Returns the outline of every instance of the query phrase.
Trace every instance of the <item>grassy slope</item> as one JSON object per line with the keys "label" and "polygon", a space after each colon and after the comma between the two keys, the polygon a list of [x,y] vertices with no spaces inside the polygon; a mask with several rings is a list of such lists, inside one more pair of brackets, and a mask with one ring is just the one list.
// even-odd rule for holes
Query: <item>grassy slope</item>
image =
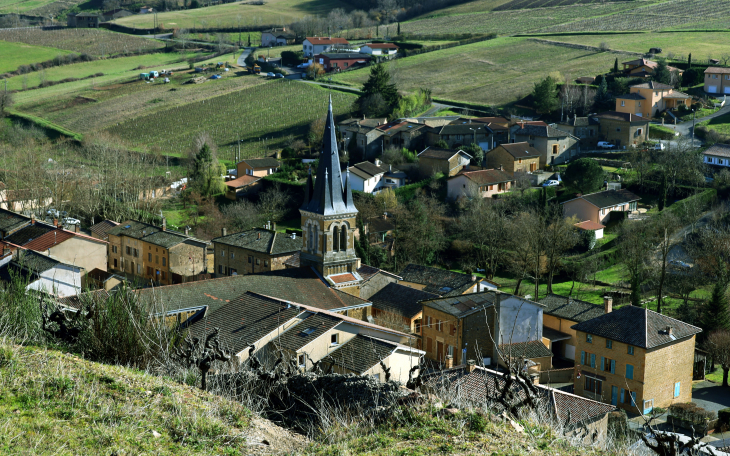
{"label": "grassy slope", "polygon": [[709,120],[704,121],[698,124],[698,125],[707,127],[718,132],[726,135],[730,135],[730,114],[726,114]]}
{"label": "grassy slope", "polygon": [[23,13],[49,4],[56,0],[0,0],[0,14],[15,13]]}
{"label": "grassy slope", "polygon": [[2,48],[2,57],[0,60],[0,73],[15,71],[20,65],[40,62],[52,59],[58,55],[68,54],[69,51],[48,47],[28,45],[28,44],[0,41],[0,48]]}
{"label": "grassy slope", "polygon": [[730,33],[708,32],[684,32],[682,33],[661,33],[627,34],[585,35],[564,36],[548,37],[548,39],[565,42],[594,46],[598,46],[605,41],[611,49],[639,52],[648,52],[650,47],[658,47],[663,49],[661,56],[666,56],[670,53],[687,56],[691,52],[696,59],[705,59],[709,56],[718,56],[730,53]]}
{"label": "grassy slope", "polygon": [[[236,27],[240,24],[242,28],[265,24],[286,24],[307,15],[316,15],[325,16],[334,8],[350,9],[347,3],[337,0],[322,0],[318,1],[296,0],[269,0],[263,5],[254,5],[238,3],[232,3],[196,9],[161,13],[157,15],[157,21],[166,28],[186,28],[193,29],[194,26],[204,28]],[[119,19],[114,22],[128,27],[143,28],[152,28],[154,24],[153,15],[135,15]]]}
{"label": "grassy slope", "polygon": [[138,53],[145,50],[149,51],[166,47],[163,43],[157,40],[100,29],[77,28],[67,28],[48,30],[43,30],[35,28],[26,28],[24,29],[0,29],[0,39],[7,41],[17,42],[41,46],[46,46],[103,57],[118,54]]}
{"label": "grassy slope", "polygon": [[[511,102],[528,94],[532,89],[534,83],[543,78],[550,72],[556,71],[576,77],[605,72],[613,63],[614,55],[534,43],[524,38],[500,38],[493,40],[413,56],[398,61],[398,85],[401,90],[410,91],[423,87],[432,88],[434,96],[477,103],[500,105]],[[360,84],[367,80],[369,68],[333,76],[334,80]]]}

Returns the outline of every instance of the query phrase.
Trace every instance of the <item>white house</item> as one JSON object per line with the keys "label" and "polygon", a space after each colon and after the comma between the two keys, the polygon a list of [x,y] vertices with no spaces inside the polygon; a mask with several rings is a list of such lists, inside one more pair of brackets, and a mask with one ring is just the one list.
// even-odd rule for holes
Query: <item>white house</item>
{"label": "white house", "polygon": [[288,44],[292,44],[296,37],[295,33],[288,32],[285,27],[283,28],[273,28],[269,30],[263,31],[261,34],[261,43],[263,47],[278,46],[284,46]]}
{"label": "white house", "polygon": [[145,14],[152,13],[153,11],[153,7],[143,6],[140,8],[139,14]]}
{"label": "white house", "polygon": [[7,266],[28,277],[28,284],[26,288],[43,292],[58,297],[74,296],[81,292],[83,268],[61,262],[49,256],[30,250],[20,250],[13,261]]}
{"label": "white house", "polygon": [[395,55],[398,50],[398,46],[392,43],[367,43],[369,44],[362,45],[359,52],[366,53],[372,55]]}
{"label": "white house", "polygon": [[393,168],[389,165],[383,165],[378,159],[375,164],[366,161],[347,168],[350,175],[350,180],[352,189],[366,193],[376,193],[385,188],[395,189],[404,185],[406,176],[405,173]]}
{"label": "white house", "polygon": [[723,144],[719,144],[719,143],[712,146],[703,152],[704,158],[704,163],[711,165],[725,167],[730,167],[730,145]]}
{"label": "white house", "polygon": [[583,231],[595,231],[595,239],[602,239],[605,227],[605,226],[599,223],[589,220],[577,223],[574,225],[579,229]]}
{"label": "white house", "polygon": [[329,51],[334,47],[340,47],[347,48],[351,44],[344,38],[322,37],[307,37],[303,43],[303,48],[304,56],[312,56]]}

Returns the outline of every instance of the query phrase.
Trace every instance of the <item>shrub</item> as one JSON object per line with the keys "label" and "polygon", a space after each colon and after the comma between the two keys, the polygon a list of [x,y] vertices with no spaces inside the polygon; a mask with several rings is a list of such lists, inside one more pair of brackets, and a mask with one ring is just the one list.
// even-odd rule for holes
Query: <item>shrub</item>
{"label": "shrub", "polygon": [[718,417],[721,424],[730,424],[730,408],[724,408],[726,409],[722,409],[717,412]]}
{"label": "shrub", "polygon": [[678,403],[670,405],[669,410],[670,415],[678,419],[684,420],[694,424],[700,425],[716,418],[716,414],[714,412],[706,410],[695,403],[692,402],[688,403]]}
{"label": "shrub", "polygon": [[13,353],[11,349],[7,347],[0,347],[0,368],[8,366],[12,363],[13,359]]}

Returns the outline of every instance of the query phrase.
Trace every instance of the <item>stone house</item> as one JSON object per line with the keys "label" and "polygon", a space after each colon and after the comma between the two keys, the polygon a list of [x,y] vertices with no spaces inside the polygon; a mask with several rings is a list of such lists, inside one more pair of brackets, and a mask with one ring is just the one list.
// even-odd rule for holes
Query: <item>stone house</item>
{"label": "stone house", "polygon": [[90,234],[91,232],[91,237],[102,240],[107,241],[108,239],[108,232],[112,229],[119,225],[119,223],[111,220],[103,220],[93,225],[89,228]]}
{"label": "stone house", "polygon": [[486,169],[475,171],[462,171],[455,176],[448,179],[447,184],[447,198],[450,200],[457,200],[463,198],[489,198],[494,197],[499,194],[508,192],[514,184],[514,179],[513,175],[499,169]]}
{"label": "stone house", "polygon": [[281,28],[274,28],[261,32],[261,43],[262,47],[281,46],[289,45],[294,43],[296,36],[294,33],[287,31],[286,27]]}
{"label": "stone house", "polygon": [[532,147],[538,150],[541,154],[540,162],[541,166],[564,163],[577,156],[580,151],[580,139],[572,134],[550,126],[519,123],[516,128],[512,133],[511,141],[518,142],[526,142]]}
{"label": "stone house", "polygon": [[68,27],[83,28],[98,28],[103,19],[101,15],[94,13],[87,12],[83,12],[74,15],[70,14],[67,17],[67,23]]}
{"label": "stone house", "polygon": [[672,110],[682,106],[686,107],[691,100],[691,96],[682,92],[677,91],[670,85],[659,83],[654,81],[650,81],[642,84],[631,86],[629,94],[616,96],[616,111],[632,114],[649,119],[666,110]]}
{"label": "stone house", "polygon": [[485,154],[486,167],[491,168],[498,168],[513,174],[517,172],[534,172],[540,169],[541,152],[531,146],[526,142],[520,142],[516,143],[507,143],[499,145]]}
{"label": "stone house", "polygon": [[614,111],[607,111],[594,116],[599,120],[599,140],[603,141],[607,141],[615,145],[619,148],[635,147],[649,140],[649,118],[643,117],[630,113]]}
{"label": "stone house", "polygon": [[550,341],[549,346],[555,358],[567,360],[572,363],[575,359],[576,349],[578,342],[576,333],[572,326],[612,311],[612,298],[606,297],[604,301],[604,307],[574,298],[554,294],[550,294],[538,301],[545,306],[543,310],[543,337]]}
{"label": "stone house", "polygon": [[580,146],[582,150],[596,149],[599,135],[599,123],[597,119],[593,117],[579,117],[575,114],[573,117],[569,117],[565,120],[555,124],[555,128],[565,131],[580,139]]}
{"label": "stone house", "polygon": [[455,150],[441,149],[433,147],[428,147],[418,154],[419,162],[419,166],[424,174],[431,175],[437,173],[442,173],[447,176],[453,176],[459,173],[462,169],[470,164],[472,157],[462,150]]}
{"label": "stone house", "polygon": [[372,315],[376,323],[382,326],[390,327],[408,333],[419,335],[421,334],[422,301],[438,298],[438,295],[395,283],[390,283],[368,298],[372,303]]}
{"label": "stone house", "polygon": [[401,279],[399,283],[403,285],[439,295],[440,296],[456,296],[480,291],[480,287],[482,279],[472,275],[459,273],[443,269],[424,266],[410,263],[398,274]]}
{"label": "stone house", "polygon": [[285,269],[284,263],[293,255],[299,252],[302,247],[302,238],[292,234],[286,234],[262,228],[258,228],[228,235],[223,227],[221,236],[212,240],[214,248],[214,268],[216,277],[258,273],[266,271]]}
{"label": "stone house", "polygon": [[258,177],[264,177],[268,175],[276,173],[280,167],[280,163],[275,158],[269,157],[265,157],[263,158],[256,158],[243,160],[237,163],[237,176],[240,177],[247,175]]}
{"label": "stone house", "polygon": [[341,135],[346,150],[350,150],[357,149],[362,153],[362,157],[367,160],[371,160],[382,154],[384,148],[383,143],[383,132],[376,127],[387,124],[387,118],[371,119],[359,119],[351,118],[338,123],[338,129]]}
{"label": "stone house", "polygon": [[428,128],[426,135],[426,142],[428,146],[433,146],[438,142],[442,140],[447,144],[449,149],[459,149],[474,143],[478,144],[484,151],[493,148],[493,139],[492,130],[484,123],[466,123],[462,122],[457,124],[450,124]]}
{"label": "stone house", "polygon": [[577,339],[574,384],[574,392],[579,395],[617,406],[631,413],[649,413],[656,407],[666,408],[673,403],[692,402],[692,384],[696,333],[701,333],[701,329],[650,310],[629,305],[573,326]]}
{"label": "stone house", "polygon": [[577,217],[578,221],[590,221],[604,225],[610,220],[611,212],[632,212],[636,211],[638,201],[640,197],[625,189],[619,190],[608,190],[580,196],[562,203],[564,217],[569,218],[573,216]]}
{"label": "stone house", "polygon": [[367,265],[362,265],[357,271],[362,279],[360,286],[360,299],[369,300],[372,296],[387,286],[392,283],[398,283],[401,279],[401,277],[387,271]]}
{"label": "stone house", "polygon": [[382,137],[383,147],[386,148],[393,147],[399,149],[404,148],[410,150],[418,150],[422,148],[426,142],[426,135],[427,127],[423,124],[416,123],[405,121],[396,121],[378,126],[377,129],[383,133]]}

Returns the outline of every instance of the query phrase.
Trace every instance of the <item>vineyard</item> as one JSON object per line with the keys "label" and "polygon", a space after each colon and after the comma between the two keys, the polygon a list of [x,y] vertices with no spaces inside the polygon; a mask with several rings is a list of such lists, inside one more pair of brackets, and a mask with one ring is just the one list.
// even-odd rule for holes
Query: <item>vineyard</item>
{"label": "vineyard", "polygon": [[59,1],[49,0],[0,0],[0,14],[17,13],[35,15],[43,15],[47,17],[48,14],[56,14],[62,10],[70,8],[83,0],[63,0]]}
{"label": "vineyard", "polygon": [[24,43],[32,45],[50,47],[98,56],[105,56],[135,53],[163,48],[165,44],[155,40],[97,29],[79,29],[71,28],[65,29],[45,30],[33,28],[25,29],[0,29],[0,40]]}
{"label": "vineyard", "polygon": [[[566,6],[577,5],[581,6],[586,4],[599,3],[606,3],[602,0],[514,0],[494,8],[493,11],[515,10],[522,9],[543,8],[547,7]],[[611,0],[615,2],[625,2],[634,1],[636,0]]]}
{"label": "vineyard", "polygon": [[[237,141],[241,140],[241,150],[244,157],[261,156],[273,149],[285,147],[288,139],[300,139],[306,133],[311,122],[326,115],[328,98],[328,92],[320,87],[289,80],[278,80],[221,96],[192,103],[172,109],[131,119],[107,129],[109,133],[118,136],[132,144],[147,150],[157,150],[174,155],[182,155],[190,146],[195,136],[203,132],[209,133],[219,147],[219,158],[232,159]],[[348,114],[355,97],[351,93],[331,92],[335,115]]]}

